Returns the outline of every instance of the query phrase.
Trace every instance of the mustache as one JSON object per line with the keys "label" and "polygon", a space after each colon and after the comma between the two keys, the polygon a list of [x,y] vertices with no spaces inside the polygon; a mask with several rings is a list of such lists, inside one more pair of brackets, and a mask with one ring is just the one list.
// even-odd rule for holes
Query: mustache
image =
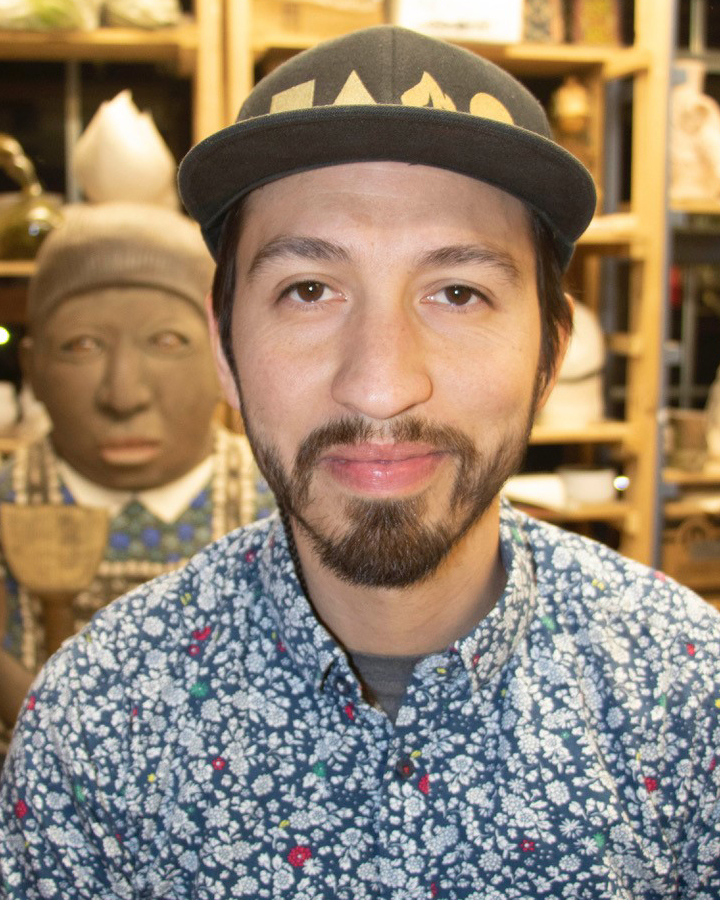
{"label": "mustache", "polygon": [[465,498],[464,486],[470,482],[470,476],[479,459],[477,448],[471,439],[460,430],[451,425],[434,425],[415,416],[408,416],[389,423],[380,428],[359,417],[346,416],[318,427],[305,438],[297,451],[293,473],[297,486],[298,494],[302,501],[306,500],[313,469],[319,458],[326,450],[338,446],[351,446],[369,442],[422,443],[455,457],[459,464],[457,486],[452,504],[463,502]]}
{"label": "mustache", "polygon": [[462,456],[476,453],[475,446],[469,438],[456,428],[446,425],[439,426],[428,423],[416,417],[410,417],[390,423],[381,429],[358,417],[344,417],[340,419],[316,428],[304,439],[296,455],[295,474],[300,475],[314,466],[322,453],[335,446],[351,446],[369,442],[420,443],[427,444],[439,451]]}

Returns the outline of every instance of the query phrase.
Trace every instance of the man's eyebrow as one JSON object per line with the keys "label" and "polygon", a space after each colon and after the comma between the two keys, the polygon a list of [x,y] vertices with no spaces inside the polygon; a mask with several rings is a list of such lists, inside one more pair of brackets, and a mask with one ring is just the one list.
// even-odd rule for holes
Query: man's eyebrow
{"label": "man's eyebrow", "polygon": [[348,252],[340,245],[318,238],[291,235],[276,238],[268,242],[255,254],[248,269],[247,278],[251,279],[258,273],[261,268],[276,259],[283,257],[295,257],[310,261],[324,261],[347,262],[349,258]]}
{"label": "man's eyebrow", "polygon": [[510,253],[489,246],[470,244],[462,244],[443,247],[430,251],[422,255],[419,260],[420,267],[440,267],[448,265],[479,264],[493,267],[499,269],[510,282],[521,283],[522,277],[520,269],[516,261]]}

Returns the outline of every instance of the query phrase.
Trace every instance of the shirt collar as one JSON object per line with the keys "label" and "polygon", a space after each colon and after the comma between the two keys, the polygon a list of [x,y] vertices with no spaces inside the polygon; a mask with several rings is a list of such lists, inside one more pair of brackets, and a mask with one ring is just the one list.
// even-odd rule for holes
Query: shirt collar
{"label": "shirt collar", "polygon": [[338,664],[350,672],[346,656],[340,647],[317,618],[300,584],[291,558],[285,530],[276,511],[273,515],[275,521],[260,552],[259,571],[263,594],[270,599],[272,616],[279,642],[296,667],[318,689],[322,687],[333,665]]}
{"label": "shirt collar", "polygon": [[[506,586],[497,604],[470,634],[456,642],[449,650],[453,655],[459,655],[470,680],[471,686],[475,691],[492,678],[505,664],[524,635],[535,610],[537,592],[533,555],[523,528],[522,517],[504,499],[501,503],[500,538],[501,557],[507,574]],[[261,551],[260,576],[264,595],[271,599],[271,611],[279,642],[300,671],[319,688],[323,685],[331,668],[336,664],[349,674],[349,665],[343,651],[317,618],[299,583],[291,557],[284,529],[276,513],[276,520]],[[437,653],[430,658],[437,665]]]}
{"label": "shirt collar", "polygon": [[460,655],[470,679],[472,689],[477,690],[490,680],[506,663],[525,634],[534,615],[537,602],[537,588],[534,558],[524,527],[522,517],[504,498],[501,502],[500,535],[500,549],[502,561],[507,575],[506,586],[499,600],[490,612],[473,630],[469,635],[455,643],[452,649]]}
{"label": "shirt collar", "polygon": [[157,518],[166,523],[172,523],[183,513],[211,478],[214,466],[214,459],[211,455],[180,478],[159,487],[141,491],[124,491],[111,489],[91,481],[71,467],[65,460],[58,460],[58,468],[60,476],[78,505],[106,508],[111,518],[117,516],[124,507],[135,499]]}

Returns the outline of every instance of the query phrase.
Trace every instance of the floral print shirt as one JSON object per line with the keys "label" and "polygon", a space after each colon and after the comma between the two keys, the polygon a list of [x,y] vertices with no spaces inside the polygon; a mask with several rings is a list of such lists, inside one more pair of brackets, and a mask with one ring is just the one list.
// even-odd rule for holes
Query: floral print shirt
{"label": "floral print shirt", "polygon": [[295,900],[524,900],[528,898],[605,899],[720,898],[720,617],[707,603],[660,575],[585,539],[529,519],[504,503],[500,539],[509,582],[499,603],[472,633],[417,665],[394,727],[382,712],[365,703],[346,656],[316,619],[299,586],[278,517],[245,527],[210,546],[179,571],[159,578],[110,605],[52,659],[34,684],[18,726],[0,787],[0,896],[12,898],[175,900],[291,898]]}

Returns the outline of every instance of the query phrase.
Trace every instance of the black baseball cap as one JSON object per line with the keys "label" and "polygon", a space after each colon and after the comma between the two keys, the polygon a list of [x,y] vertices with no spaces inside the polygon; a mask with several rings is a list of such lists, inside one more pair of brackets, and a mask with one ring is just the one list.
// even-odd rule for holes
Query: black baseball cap
{"label": "black baseball cap", "polygon": [[399,26],[378,25],[321,43],[291,58],[260,81],[244,101],[235,123],[204,139],[187,153],[179,168],[179,190],[187,212],[200,223],[205,240],[215,258],[225,216],[238,199],[259,186],[292,174],[332,165],[365,161],[397,161],[434,166],[479,179],[514,195],[535,210],[550,227],[561,264],[566,269],[576,241],[589,224],[595,209],[596,193],[591,175],[577,159],[553,140],[545,111],[535,97],[505,70],[466,49]]}

